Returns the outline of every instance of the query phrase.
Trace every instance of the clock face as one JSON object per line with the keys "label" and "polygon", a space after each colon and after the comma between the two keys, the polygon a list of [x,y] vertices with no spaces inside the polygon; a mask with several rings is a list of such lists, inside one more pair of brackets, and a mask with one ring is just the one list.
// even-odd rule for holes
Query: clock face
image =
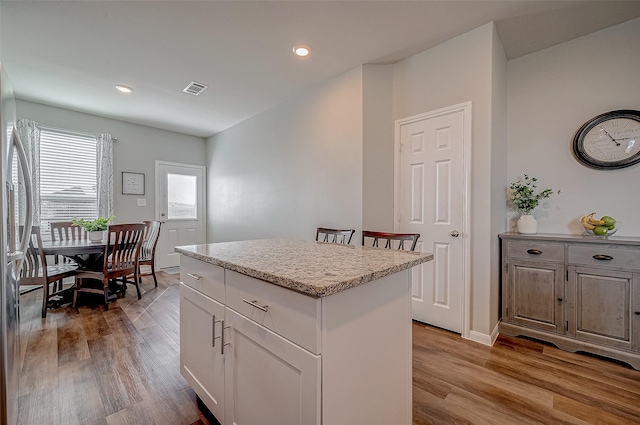
{"label": "clock face", "polygon": [[624,110],[622,111],[613,111],[594,118],[583,125],[577,132],[573,142],[573,149],[576,156],[581,162],[590,167],[611,169],[627,167],[640,162],[640,111],[634,111]]}

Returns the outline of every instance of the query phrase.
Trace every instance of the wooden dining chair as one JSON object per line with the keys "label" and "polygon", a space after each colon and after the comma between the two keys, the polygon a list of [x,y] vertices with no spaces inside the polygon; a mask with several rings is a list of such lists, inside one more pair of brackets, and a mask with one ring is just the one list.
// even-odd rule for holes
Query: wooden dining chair
{"label": "wooden dining chair", "polygon": [[405,250],[404,243],[406,241],[410,241],[411,245],[408,251],[414,251],[420,235],[419,233],[395,233],[387,232],[365,231],[363,229],[362,236],[362,246],[365,246],[365,238],[369,238],[373,239],[371,246],[374,247],[379,247],[379,240],[386,240],[384,248],[391,249],[395,247],[393,241],[398,241],[397,249],[401,250]]}
{"label": "wooden dining chair", "polygon": [[50,232],[52,241],[67,240],[76,240],[87,239],[87,232],[79,226],[74,226],[71,221],[59,221],[57,222],[50,222]]}
{"label": "wooden dining chair", "polygon": [[[104,295],[105,310],[108,310],[109,294],[109,283],[117,285],[117,278],[122,280],[120,288],[124,297],[127,284],[132,284],[136,286],[138,299],[141,298],[138,275],[138,264],[145,227],[143,223],[123,224],[110,225],[107,231],[107,242],[105,246],[103,266],[102,270],[95,271],[89,270],[78,270],[75,276],[76,280],[72,307],[76,307],[79,293],[95,293]],[[85,284],[85,279],[92,279],[101,281],[102,285],[96,288]],[[126,279],[128,275],[133,275],[133,280]]]}
{"label": "wooden dining chair", "polygon": [[[139,283],[141,283],[142,276],[153,276],[155,287],[158,287],[157,278],[155,272],[155,257],[156,247],[159,239],[161,226],[162,222],[154,220],[155,221],[144,221],[145,226],[145,233],[139,261],[139,271],[138,275]],[[150,272],[146,273],[142,273],[141,268],[143,266],[150,266]]]}
{"label": "wooden dining chair", "polygon": [[[349,244],[353,235],[356,231],[353,229],[334,229],[318,227],[316,233],[316,241],[328,242],[333,243]],[[322,238],[322,240],[319,239]]]}
{"label": "wooden dining chair", "polygon": [[[37,286],[42,285],[43,289],[41,317],[46,319],[47,309],[47,305],[50,299],[55,296],[59,296],[64,289],[60,286],[56,289],[56,282],[75,275],[78,267],[76,263],[66,263],[55,265],[48,265],[45,253],[42,248],[42,240],[39,226],[33,226],[29,243],[25,253],[23,267],[21,272],[20,285],[24,285]],[[22,234],[24,230],[20,225],[20,233]],[[49,286],[54,283],[52,291]]]}
{"label": "wooden dining chair", "polygon": [[[75,240],[80,240],[87,239],[87,232],[83,230],[80,226],[74,226],[71,221],[59,221],[57,222],[50,222],[50,233],[52,242],[58,241]],[[74,263],[74,261],[64,256],[59,256],[57,255],[53,257],[54,261],[54,264],[65,263]],[[58,286],[61,290],[62,281],[60,281]]]}

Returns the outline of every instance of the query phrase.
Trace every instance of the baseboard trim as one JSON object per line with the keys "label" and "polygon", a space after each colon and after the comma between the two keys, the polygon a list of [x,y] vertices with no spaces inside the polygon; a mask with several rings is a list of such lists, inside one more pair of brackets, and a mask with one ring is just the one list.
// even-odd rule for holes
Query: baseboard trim
{"label": "baseboard trim", "polygon": [[482,333],[475,331],[470,331],[469,339],[475,342],[481,343],[481,344],[489,346],[493,346],[499,334],[499,322],[494,328],[490,335]]}

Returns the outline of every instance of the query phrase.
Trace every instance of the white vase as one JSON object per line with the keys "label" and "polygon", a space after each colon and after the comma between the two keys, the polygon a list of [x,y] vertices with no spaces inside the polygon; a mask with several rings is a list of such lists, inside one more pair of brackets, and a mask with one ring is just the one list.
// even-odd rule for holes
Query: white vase
{"label": "white vase", "polygon": [[88,232],[88,237],[91,243],[92,242],[101,242],[103,237],[103,231],[92,231]]}
{"label": "white vase", "polygon": [[537,222],[533,215],[529,214],[524,214],[520,216],[517,222],[517,228],[519,233],[524,234],[537,234]]}

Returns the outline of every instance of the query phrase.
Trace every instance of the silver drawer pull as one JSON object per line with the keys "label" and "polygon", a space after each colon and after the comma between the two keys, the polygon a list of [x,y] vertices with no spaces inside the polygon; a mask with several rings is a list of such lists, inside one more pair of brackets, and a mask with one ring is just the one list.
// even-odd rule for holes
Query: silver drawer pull
{"label": "silver drawer pull", "polygon": [[201,278],[201,277],[194,274],[188,273],[187,272],[187,276],[188,276],[196,280],[200,280]]}
{"label": "silver drawer pull", "polygon": [[537,249],[530,249],[526,251],[528,252],[526,253],[536,255],[541,255],[542,253],[542,251]]}
{"label": "silver drawer pull", "polygon": [[597,260],[601,260],[608,261],[613,260],[613,257],[608,255],[598,254],[599,255],[594,255],[593,258]]}
{"label": "silver drawer pull", "polygon": [[253,300],[251,301],[244,299],[242,301],[262,311],[267,312],[268,310],[268,305],[261,305],[257,304],[257,300]]}

